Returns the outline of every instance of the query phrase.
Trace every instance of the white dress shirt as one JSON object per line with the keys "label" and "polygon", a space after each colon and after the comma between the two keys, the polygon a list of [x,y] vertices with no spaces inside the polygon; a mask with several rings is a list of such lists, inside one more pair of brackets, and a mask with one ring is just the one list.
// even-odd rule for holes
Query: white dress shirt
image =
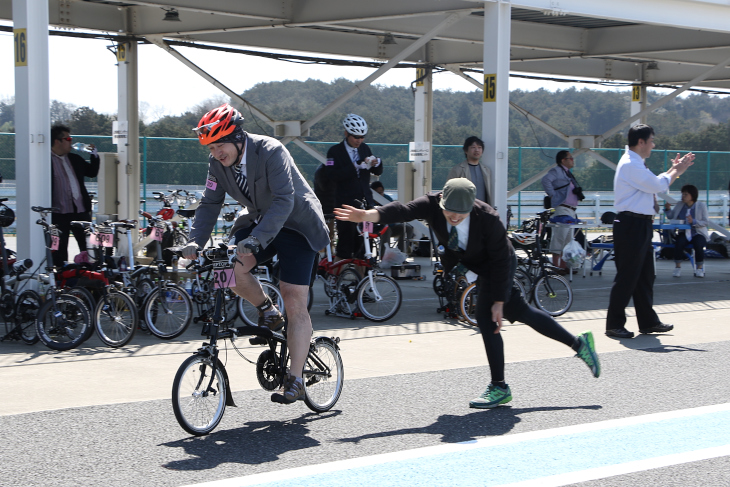
{"label": "white dress shirt", "polygon": [[[469,215],[457,225],[455,226],[459,240],[459,249],[466,250],[469,234],[469,229],[470,215]],[[450,233],[453,226],[449,223],[447,218],[447,231]]]}
{"label": "white dress shirt", "polygon": [[651,216],[655,215],[655,194],[669,191],[671,178],[666,172],[655,176],[646,166],[644,160],[641,156],[628,149],[621,158],[617,167],[614,182],[614,207],[617,212],[627,211]]}

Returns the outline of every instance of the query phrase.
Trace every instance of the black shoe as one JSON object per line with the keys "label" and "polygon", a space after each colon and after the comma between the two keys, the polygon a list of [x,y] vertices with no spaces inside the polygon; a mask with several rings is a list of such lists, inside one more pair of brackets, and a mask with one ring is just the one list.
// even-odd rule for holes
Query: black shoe
{"label": "black shoe", "polygon": [[670,324],[659,323],[649,328],[639,330],[641,334],[658,333],[665,333],[672,330],[674,326]]}
{"label": "black shoe", "polygon": [[620,338],[634,338],[634,333],[629,331],[624,328],[618,328],[616,329],[606,330],[605,334],[609,337]]}

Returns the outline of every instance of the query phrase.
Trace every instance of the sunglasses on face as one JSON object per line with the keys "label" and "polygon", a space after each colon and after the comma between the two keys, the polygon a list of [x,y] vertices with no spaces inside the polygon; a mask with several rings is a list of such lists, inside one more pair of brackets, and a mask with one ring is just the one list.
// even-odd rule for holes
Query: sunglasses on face
{"label": "sunglasses on face", "polygon": [[212,128],[216,125],[220,123],[220,121],[216,121],[211,123],[200,126],[192,129],[198,136],[205,135],[206,135],[211,132]]}
{"label": "sunglasses on face", "polygon": [[347,134],[351,137],[357,140],[360,140],[365,138],[365,136],[361,136],[349,134]]}
{"label": "sunglasses on face", "polygon": [[69,141],[69,142],[73,140],[71,136],[69,136],[64,138],[60,138],[57,140],[62,141]]}

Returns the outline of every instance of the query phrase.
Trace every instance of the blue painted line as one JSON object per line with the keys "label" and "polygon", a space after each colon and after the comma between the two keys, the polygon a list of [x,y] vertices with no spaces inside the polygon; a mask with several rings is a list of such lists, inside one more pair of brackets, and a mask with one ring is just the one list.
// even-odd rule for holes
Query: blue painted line
{"label": "blue painted line", "polygon": [[[375,485],[379,487],[476,485],[490,487],[531,481],[593,469],[598,469],[704,450],[730,446],[730,404],[624,419],[487,439],[378,456],[378,460],[334,462],[332,469],[325,465],[303,468],[300,473],[275,472],[210,483],[204,485],[231,486],[256,485],[262,487],[294,487],[305,486],[330,487]],[[681,455],[675,463],[682,463]]]}

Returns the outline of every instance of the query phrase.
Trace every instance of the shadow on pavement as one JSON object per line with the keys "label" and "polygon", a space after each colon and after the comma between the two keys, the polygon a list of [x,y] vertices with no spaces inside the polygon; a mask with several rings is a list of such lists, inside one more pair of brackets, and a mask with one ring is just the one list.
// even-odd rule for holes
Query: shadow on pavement
{"label": "shadow on pavement", "polygon": [[328,419],[341,415],[341,411],[331,411],[324,414],[308,413],[297,419],[284,421],[265,421],[249,422],[239,428],[217,431],[203,437],[192,437],[161,444],[171,448],[181,448],[189,455],[195,457],[172,461],[162,465],[166,469],[186,471],[208,470],[227,463],[253,465],[276,461],[282,453],[320,446],[319,441],[310,437],[307,425],[313,421]]}
{"label": "shadow on pavement", "polygon": [[338,439],[344,443],[358,443],[363,440],[401,435],[421,434],[440,435],[443,443],[458,443],[475,440],[480,437],[499,436],[506,434],[513,429],[515,425],[521,421],[520,415],[537,412],[542,412],[572,410],[598,410],[603,408],[599,405],[590,405],[586,406],[558,407],[513,408],[506,405],[489,410],[477,410],[464,416],[450,415],[441,415],[433,424],[423,427],[407,428],[363,435],[355,437]]}

